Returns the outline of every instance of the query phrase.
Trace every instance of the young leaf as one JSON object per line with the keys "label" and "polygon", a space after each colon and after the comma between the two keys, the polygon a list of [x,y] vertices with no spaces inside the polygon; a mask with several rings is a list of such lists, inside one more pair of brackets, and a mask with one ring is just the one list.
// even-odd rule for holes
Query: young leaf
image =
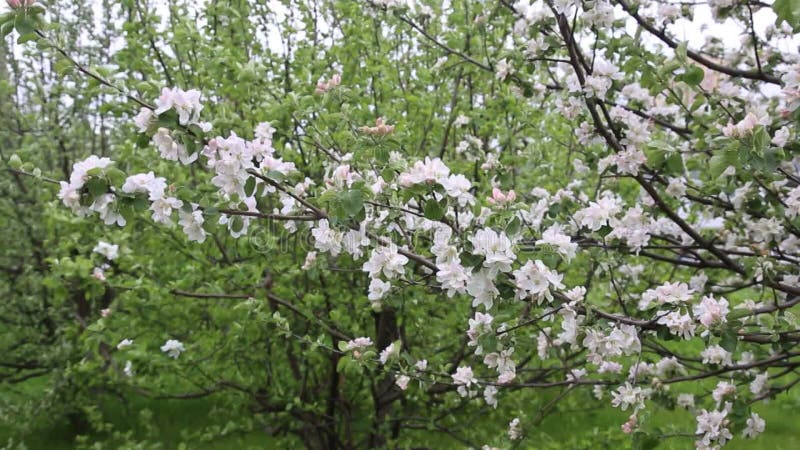
{"label": "young leaf", "polygon": [[428,219],[437,221],[442,219],[446,211],[446,199],[444,199],[442,203],[438,202],[433,199],[429,199],[424,205],[423,211],[424,213],[424,217]]}
{"label": "young leaf", "polygon": [[350,191],[345,191],[340,194],[339,199],[343,208],[347,215],[351,216],[355,216],[364,208],[363,197],[363,193],[358,190],[348,190]]}

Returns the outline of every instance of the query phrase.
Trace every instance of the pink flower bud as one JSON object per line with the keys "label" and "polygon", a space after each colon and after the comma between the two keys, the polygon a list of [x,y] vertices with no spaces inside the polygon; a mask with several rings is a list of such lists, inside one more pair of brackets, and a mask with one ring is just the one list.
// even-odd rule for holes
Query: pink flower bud
{"label": "pink flower bud", "polygon": [[635,428],[638,421],[638,417],[634,414],[629,417],[628,421],[621,425],[621,430],[626,434],[631,434]]}
{"label": "pink flower bud", "polygon": [[384,136],[390,134],[394,131],[394,125],[386,125],[382,117],[378,117],[376,120],[376,125],[373,127],[364,126],[359,128],[359,131],[366,134],[376,136]]}
{"label": "pink flower bud", "polygon": [[109,316],[111,313],[111,309],[107,308],[101,310],[101,316],[105,318]]}
{"label": "pink flower bud", "polygon": [[99,268],[100,267],[95,267],[93,270],[92,277],[101,281],[106,281],[106,278],[103,269]]}
{"label": "pink flower bud", "polygon": [[513,202],[516,198],[516,194],[515,191],[511,190],[505,195],[500,189],[495,187],[492,191],[492,196],[487,198],[488,202],[493,205],[502,205]]}
{"label": "pink flower bud", "polygon": [[17,9],[21,7],[22,5],[22,1],[20,0],[6,0],[6,1],[8,5],[11,9]]}
{"label": "pink flower bud", "polygon": [[329,80],[325,81],[319,81],[316,86],[315,93],[318,94],[323,94],[339,86],[341,82],[341,76],[338,74],[334,74]]}

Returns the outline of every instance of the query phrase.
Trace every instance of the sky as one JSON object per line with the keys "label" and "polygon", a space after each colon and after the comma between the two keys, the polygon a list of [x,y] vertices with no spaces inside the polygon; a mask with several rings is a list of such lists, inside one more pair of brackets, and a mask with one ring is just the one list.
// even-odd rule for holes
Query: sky
{"label": "sky", "polygon": [[[688,42],[688,47],[693,50],[702,50],[706,43],[706,37],[713,36],[721,40],[724,46],[729,49],[734,50],[741,47],[742,27],[736,24],[734,20],[730,18],[720,24],[713,20],[710,7],[704,4],[693,6],[694,14],[694,20],[680,19],[668,26],[669,33],[676,38]],[[762,8],[754,14],[755,30],[759,37],[764,38],[767,27],[775,23],[776,16],[770,8]],[[267,42],[271,50],[278,54],[284,53],[283,44],[278,28],[274,28],[267,37]],[[162,17],[167,17],[169,0],[149,0],[148,4],[156,9],[157,13]],[[268,4],[276,14],[278,21],[287,16],[288,10],[277,0],[268,0]],[[800,35],[795,35],[794,39],[785,41],[780,44],[783,50],[797,50],[800,46]],[[102,6],[102,0],[92,0],[93,7],[95,14],[95,27],[101,26]],[[632,17],[628,22],[626,27],[629,34],[634,35],[637,26]],[[7,11],[8,7],[4,2],[0,2],[0,11]],[[199,7],[203,6],[207,0],[198,0],[194,3]],[[21,56],[20,47],[15,45],[14,50],[15,55]],[[621,16],[626,14],[617,6],[617,13]],[[123,45],[121,39],[119,43],[112,44],[112,48]],[[682,0],[668,0],[672,3],[681,3]],[[656,39],[651,42],[655,45]]]}

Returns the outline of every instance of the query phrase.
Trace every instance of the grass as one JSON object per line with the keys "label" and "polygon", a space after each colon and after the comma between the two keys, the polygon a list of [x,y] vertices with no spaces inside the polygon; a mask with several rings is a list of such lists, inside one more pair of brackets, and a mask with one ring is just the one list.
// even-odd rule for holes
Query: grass
{"label": "grass", "polygon": [[[211,428],[220,421],[216,417],[225,406],[212,398],[185,400],[157,400],[133,396],[125,403],[109,400],[103,410],[104,416],[118,431],[130,431],[135,437],[148,436],[148,431],[143,423],[153,423],[150,433],[150,442],[159,442],[164,449],[177,449],[188,433],[197,436],[208,431],[214,439],[188,448],[200,450],[300,448],[298,441],[274,438],[261,431],[233,432],[225,435],[218,429]],[[627,413],[610,408],[578,409],[547,417],[537,429],[528,431],[529,436],[520,448],[537,448],[547,442],[547,448],[571,448],[569,443],[579,439],[591,439],[591,434],[606,430],[616,430],[627,418]],[[797,430],[797,411],[800,406],[800,391],[782,395],[771,403],[758,405],[754,408],[767,422],[766,433],[754,440],[735,439],[725,450],[795,450],[800,448],[800,434]],[[0,423],[0,448],[13,437],[16,442],[22,441],[29,450],[75,449],[75,432],[66,420],[54,420],[50,426],[40,427],[25,436],[15,435],[9,426]],[[665,429],[691,430],[695,421],[690,412],[677,411],[658,414],[649,425]],[[678,450],[693,448],[693,437],[673,437],[662,441],[658,450]],[[440,439],[429,439],[430,442],[441,441],[441,446],[430,444],[435,448],[454,448],[455,442],[441,435]],[[25,387],[30,390],[41,389],[41,380]],[[140,421],[141,414],[152,414],[151,420]],[[0,393],[6,401],[13,394]]]}
{"label": "grass", "polygon": [[[739,436],[725,446],[725,450],[800,450],[800,433],[797,428],[798,412],[800,408],[800,392],[794,391],[783,395],[767,404],[759,404],[753,407],[753,411],[759,414],[766,422],[765,432],[755,439],[743,439]],[[589,434],[594,429],[618,429],[621,424],[626,421],[630,412],[624,412],[610,407],[606,408],[570,412],[551,416],[544,420],[539,431],[544,439],[565,442],[579,434]],[[680,430],[684,432],[694,430],[695,420],[690,412],[683,410],[661,411],[650,421],[650,426],[659,428]],[[657,450],[676,450],[693,449],[694,438],[689,436],[676,436],[663,439]]]}
{"label": "grass", "polygon": [[[182,400],[164,400],[147,398],[132,393],[123,403],[120,399],[104,397],[102,411],[104,420],[113,425],[113,431],[129,432],[137,439],[160,443],[163,449],[178,449],[188,434],[193,436],[192,442],[197,442],[200,435],[207,433],[214,438],[200,444],[193,444],[190,450],[217,450],[234,449],[241,450],[275,448],[296,448],[289,438],[274,438],[264,432],[254,431],[241,432],[236,430],[226,431],[216,427],[220,422],[219,417],[231,413],[226,405],[212,397]],[[66,418],[50,418],[23,434],[18,434],[10,425],[0,421],[0,449],[17,449],[20,442],[29,450],[68,450],[76,447],[75,437],[78,433]],[[46,387],[47,379],[41,378],[16,386],[15,391],[0,391],[0,401],[26,402]],[[108,438],[107,434],[89,436],[90,442]],[[6,447],[12,438],[15,446]]]}

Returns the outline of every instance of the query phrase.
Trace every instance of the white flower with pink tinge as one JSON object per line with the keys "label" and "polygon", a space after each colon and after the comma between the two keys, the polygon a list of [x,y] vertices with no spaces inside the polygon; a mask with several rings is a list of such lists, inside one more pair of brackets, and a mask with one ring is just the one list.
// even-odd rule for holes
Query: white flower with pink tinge
{"label": "white flower with pink tinge", "polygon": [[513,272],[517,289],[517,298],[522,299],[530,297],[537,299],[540,303],[543,298],[553,301],[553,297],[550,288],[556,289],[560,289],[564,287],[562,283],[563,275],[556,272],[548,268],[541,260],[529,261],[519,269]]}
{"label": "white flower with pink tinge", "polygon": [[720,323],[725,323],[727,320],[727,315],[729,311],[728,306],[729,305],[727,300],[723,298],[715,299],[713,295],[703,297],[700,304],[693,306],[693,313],[701,323],[707,327]]}
{"label": "white flower with pink tinge", "polygon": [[354,350],[362,350],[374,344],[370,337],[359,337],[354,339],[347,342],[345,348],[347,351]]}
{"label": "white flower with pink tinge", "polygon": [[396,379],[395,383],[401,390],[405,391],[408,387],[408,385],[410,381],[410,377],[406,375],[401,375]]}
{"label": "white flower with pink tinge", "polygon": [[478,380],[474,376],[472,368],[468,366],[466,367],[461,367],[457,368],[455,373],[451,375],[454,384],[458,385],[457,392],[463,397],[473,394],[468,389],[473,385],[478,385]]}
{"label": "white flower with pink tinge", "polygon": [[401,186],[407,187],[416,184],[424,183],[431,184],[438,182],[440,183],[450,175],[450,169],[438,158],[432,158],[427,157],[422,161],[416,161],[412,167],[398,176],[398,181]]}

